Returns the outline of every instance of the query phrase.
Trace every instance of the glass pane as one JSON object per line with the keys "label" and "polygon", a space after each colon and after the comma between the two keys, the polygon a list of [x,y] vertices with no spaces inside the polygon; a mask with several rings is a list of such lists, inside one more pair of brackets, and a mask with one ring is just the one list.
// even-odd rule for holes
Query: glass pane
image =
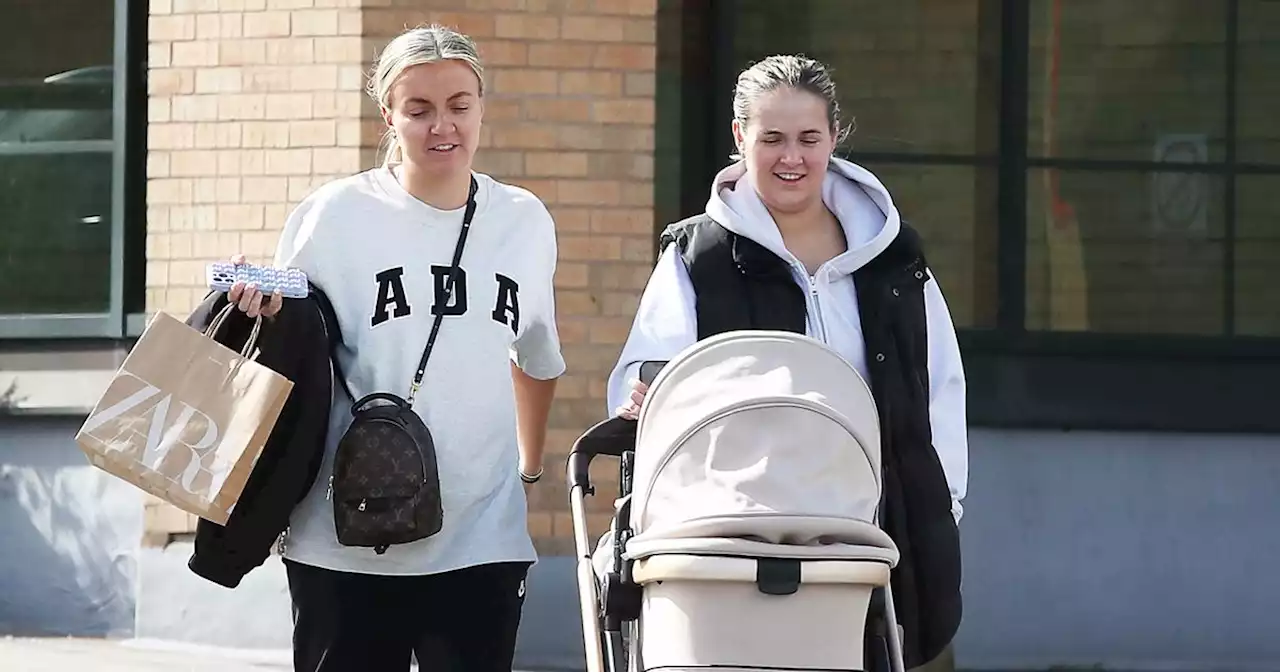
{"label": "glass pane", "polygon": [[1280,190],[1280,175],[1240,176],[1237,182],[1237,210],[1235,248],[1235,330],[1240,335],[1280,337],[1280,305],[1275,280],[1275,269],[1280,263]]}
{"label": "glass pane", "polygon": [[1028,154],[1039,156],[1129,160],[1161,160],[1170,137],[1196,137],[1208,147],[1209,160],[1221,160],[1224,154],[1226,69],[1225,26],[1227,3],[1199,0],[1031,0]]}
{"label": "glass pane", "polygon": [[885,184],[901,214],[923,236],[927,258],[938,280],[957,328],[989,328],[995,326],[996,306],[996,265],[989,261],[995,257],[996,231],[996,190],[994,170],[972,166],[875,164],[863,164]]}
{"label": "glass pane", "polygon": [[0,31],[0,223],[0,314],[102,312],[109,310],[111,206],[112,79],[114,3],[102,0],[78,0],[56,11],[36,3],[24,3],[16,10],[7,10]]}
{"label": "glass pane", "polygon": [[999,42],[998,0],[963,2],[955,0],[915,0],[911,2],[867,0],[733,0],[731,71],[724,74],[723,90],[731,92],[737,72],[754,62],[776,53],[804,53],[833,67],[843,117],[857,126],[845,147],[862,152],[985,154],[994,152],[998,108]]}
{"label": "glass pane", "polygon": [[1273,0],[1240,0],[1239,11],[1240,23],[1239,27],[1237,131],[1237,158],[1242,162],[1280,164],[1280,85],[1280,16],[1280,3]]}
{"label": "glass pane", "polygon": [[1135,334],[1186,335],[1220,335],[1224,333],[1224,258],[1223,193],[1221,177],[1201,174],[1044,170],[1028,171],[1027,324],[1028,330],[1081,331]]}

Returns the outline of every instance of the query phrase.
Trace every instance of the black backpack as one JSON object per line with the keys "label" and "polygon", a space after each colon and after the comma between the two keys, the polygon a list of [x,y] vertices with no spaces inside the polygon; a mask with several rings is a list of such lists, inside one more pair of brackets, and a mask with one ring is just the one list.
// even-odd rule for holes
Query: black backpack
{"label": "black backpack", "polygon": [[[379,556],[391,545],[408,543],[433,536],[443,528],[443,513],[435,447],[431,432],[412,407],[414,398],[422,383],[428,361],[445,313],[441,309],[436,316],[407,399],[388,392],[371,393],[354,402],[351,409],[353,420],[337,446],[328,495],[332,499],[336,533],[339,543],[345,546],[372,547]],[[452,295],[465,242],[476,208],[477,184],[473,176],[463,220],[444,294],[447,302]],[[348,396],[353,398],[334,357],[335,373]]]}

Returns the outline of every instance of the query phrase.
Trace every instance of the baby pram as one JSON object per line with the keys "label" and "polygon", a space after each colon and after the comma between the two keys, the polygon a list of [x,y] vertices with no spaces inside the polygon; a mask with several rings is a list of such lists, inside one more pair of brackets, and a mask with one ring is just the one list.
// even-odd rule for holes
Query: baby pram
{"label": "baby pram", "polygon": [[[637,421],[614,418],[597,424],[578,439],[569,457],[568,474],[586,658],[589,672],[674,672],[698,670],[866,670],[864,634],[874,591],[880,591],[884,623],[896,624],[888,577],[899,559],[895,543],[877,526],[882,487],[879,424],[872,393],[854,368],[828,347],[808,337],[782,332],[732,332],[706,339],[677,354],[654,378]],[[587,530],[585,497],[595,494],[588,471],[597,455],[620,457],[619,494],[613,525],[593,554]],[[886,627],[882,660],[894,672],[903,672],[898,627]]]}

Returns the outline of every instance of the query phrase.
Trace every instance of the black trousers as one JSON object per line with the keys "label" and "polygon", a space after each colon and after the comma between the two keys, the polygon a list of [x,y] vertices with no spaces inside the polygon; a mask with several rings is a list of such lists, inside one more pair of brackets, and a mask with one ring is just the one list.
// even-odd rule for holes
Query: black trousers
{"label": "black trousers", "polygon": [[428,576],[381,576],[341,572],[285,561],[293,608],[294,672],[408,672],[413,653],[422,672],[511,672],[529,563],[494,563]]}

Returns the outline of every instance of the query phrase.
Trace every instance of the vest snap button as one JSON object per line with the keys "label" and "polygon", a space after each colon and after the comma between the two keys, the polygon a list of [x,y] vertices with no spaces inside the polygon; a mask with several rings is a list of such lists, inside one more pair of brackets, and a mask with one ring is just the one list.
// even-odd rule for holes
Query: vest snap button
{"label": "vest snap button", "polygon": [[921,271],[916,271],[915,274],[915,279],[919,279],[923,278],[923,272]]}
{"label": "vest snap button", "polygon": [[900,296],[900,292],[898,288],[897,289],[896,287],[892,289],[892,293],[895,297]]}
{"label": "vest snap button", "polygon": [[875,358],[877,362],[883,362],[885,359],[885,355],[882,353],[877,353]]}

